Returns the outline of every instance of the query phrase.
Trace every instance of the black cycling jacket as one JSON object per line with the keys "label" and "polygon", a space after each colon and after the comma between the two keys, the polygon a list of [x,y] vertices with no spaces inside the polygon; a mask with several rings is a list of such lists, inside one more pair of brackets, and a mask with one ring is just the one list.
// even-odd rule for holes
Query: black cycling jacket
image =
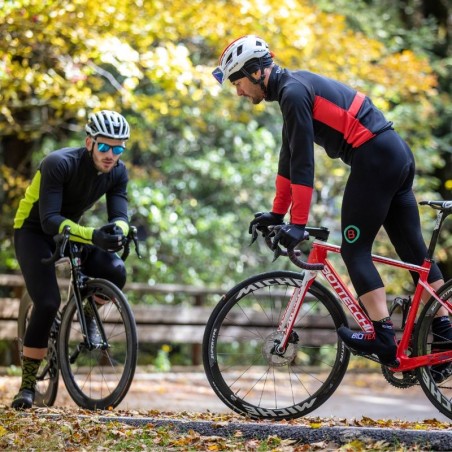
{"label": "black cycling jacket", "polygon": [[278,171],[276,182],[276,194],[272,210],[276,213],[285,214],[291,205],[291,222],[295,224],[307,224],[314,179],[314,143],[322,146],[331,158],[341,158],[346,164],[351,164],[353,154],[357,148],[382,132],[392,128],[392,123],[386,120],[383,114],[376,108],[368,97],[337,81],[306,71],[291,71],[274,65],[268,81],[266,101],[278,101],[283,117],[282,146],[280,151]]}
{"label": "black cycling jacket", "polygon": [[105,194],[109,222],[121,220],[128,223],[127,206],[127,189],[128,177],[127,170],[123,162],[119,160],[117,165],[108,173],[101,173],[97,171],[86,148],[64,148],[53,152],[43,159],[31,183],[27,189],[24,197],[20,202],[14,221],[14,229],[31,228],[42,231],[47,234],[54,235],[62,231],[64,224],[70,224],[72,239],[86,243],[91,243],[93,227],[84,227],[78,224],[82,214]]}

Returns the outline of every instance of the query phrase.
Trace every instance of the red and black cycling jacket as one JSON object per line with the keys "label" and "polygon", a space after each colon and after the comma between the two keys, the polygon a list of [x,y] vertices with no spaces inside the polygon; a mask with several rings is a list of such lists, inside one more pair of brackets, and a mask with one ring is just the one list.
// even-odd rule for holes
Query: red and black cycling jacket
{"label": "red and black cycling jacket", "polygon": [[290,71],[275,65],[269,78],[266,97],[266,101],[278,101],[283,117],[282,144],[279,159],[278,174],[276,180],[276,193],[272,209],[274,213],[285,214],[291,205],[291,224],[307,224],[314,180],[314,143],[322,146],[330,158],[340,158],[349,165],[356,149],[380,133],[392,128],[392,123],[386,120],[383,114],[376,108],[368,97],[337,81],[306,71]]}

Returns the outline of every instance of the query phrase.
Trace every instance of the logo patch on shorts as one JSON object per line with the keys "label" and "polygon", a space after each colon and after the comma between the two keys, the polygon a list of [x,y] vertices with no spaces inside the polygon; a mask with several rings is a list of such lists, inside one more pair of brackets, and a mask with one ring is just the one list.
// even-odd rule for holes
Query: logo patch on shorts
{"label": "logo patch on shorts", "polygon": [[350,225],[344,229],[344,236],[345,240],[349,243],[353,243],[357,241],[360,235],[360,229],[354,225]]}

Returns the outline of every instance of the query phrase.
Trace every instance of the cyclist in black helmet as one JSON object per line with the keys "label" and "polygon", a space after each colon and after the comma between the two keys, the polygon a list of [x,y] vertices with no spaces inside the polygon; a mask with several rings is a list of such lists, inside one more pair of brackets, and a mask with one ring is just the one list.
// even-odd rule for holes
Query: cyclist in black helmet
{"label": "cyclist in black helmet", "polygon": [[[374,333],[356,333],[345,327],[339,328],[338,333],[349,347],[366,354],[376,354],[383,364],[394,364],[396,353],[395,335],[387,306],[384,285],[371,259],[371,248],[378,232],[383,225],[401,259],[420,266],[428,252],[422,237],[417,205],[412,189],[415,165],[411,150],[367,96],[339,82],[308,71],[291,71],[275,64],[267,43],[259,36],[247,35],[234,41],[223,51],[213,75],[222,85],[227,79],[235,86],[237,95],[249,98],[255,105],[265,100],[278,102],[283,118],[282,143],[276,180],[276,194],[271,211],[257,213],[249,226],[281,225],[290,207],[290,224],[282,226],[275,239],[276,243],[293,248],[304,238],[304,231],[308,218],[314,182],[314,143],[322,146],[331,158],[340,158],[352,168],[345,186],[342,208],[342,240],[341,252],[352,282],[374,325]],[[445,308],[441,308],[433,324],[433,336],[439,342],[452,339],[452,328]],[[438,266],[433,264],[428,280],[435,289],[444,283]]]}
{"label": "cyclist in black helmet", "polygon": [[[129,229],[127,192],[128,174],[121,157],[130,134],[129,126],[125,118],[117,112],[104,110],[90,115],[85,128],[87,134],[84,147],[60,149],[51,153],[42,160],[37,171],[20,202],[14,221],[14,240],[16,255],[34,308],[25,334],[23,346],[22,384],[11,405],[17,409],[29,408],[33,405],[37,371],[42,360],[46,356],[49,332],[61,302],[54,266],[42,264],[41,259],[49,257],[54,250],[53,236],[61,232],[66,225],[70,226],[71,239],[86,244],[83,264],[85,273],[90,276],[108,279],[120,288],[124,286],[126,279],[124,263],[115,252],[120,248]],[[90,227],[79,222],[83,214],[105,194],[109,223],[99,228]],[[94,320],[87,314],[88,328],[91,340],[95,343],[97,331]]]}

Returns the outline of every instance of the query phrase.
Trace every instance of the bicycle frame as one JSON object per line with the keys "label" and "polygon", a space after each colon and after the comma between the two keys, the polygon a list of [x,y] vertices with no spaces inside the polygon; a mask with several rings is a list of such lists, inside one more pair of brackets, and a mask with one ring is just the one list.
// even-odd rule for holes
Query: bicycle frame
{"label": "bicycle frame", "polygon": [[[74,241],[70,241],[70,226],[65,226],[61,234],[54,237],[57,244],[53,255],[49,258],[42,261],[49,264],[61,260],[69,259],[71,271],[71,279],[68,294],[68,302],[72,294],[74,295],[82,334],[84,339],[84,343],[79,345],[76,352],[80,352],[80,347],[87,346],[89,350],[99,348],[104,350],[109,347],[103,324],[95,307],[95,301],[89,298],[88,301],[91,305],[92,311],[96,319],[97,326],[102,340],[102,344],[92,344],[87,333],[87,327],[86,318],[81,300],[82,299],[80,290],[84,288],[88,278],[82,272],[81,260],[80,256],[83,245]],[[125,261],[129,255],[130,251],[130,242],[134,243],[136,252],[139,258],[142,258],[139,252],[137,231],[136,227],[131,226],[123,251],[121,258]],[[65,256],[66,246],[68,255],[69,256]],[[75,359],[76,356],[72,356],[70,360]]]}
{"label": "bicycle frame", "polygon": [[[283,353],[286,347],[303,302],[304,297],[320,271],[340,300],[345,305],[356,322],[364,332],[373,332],[373,325],[369,318],[327,258],[329,252],[340,254],[339,246],[315,240],[307,260],[307,264],[324,264],[323,270],[308,270],[304,272],[301,286],[295,289],[277,330],[283,334],[281,342],[277,348],[277,353]],[[397,348],[397,357],[400,363],[399,367],[390,369],[398,372],[411,370],[423,366],[429,366],[452,361],[452,350],[413,357],[408,356],[409,343],[419,308],[421,304],[424,289],[452,314],[452,305],[449,301],[440,299],[427,280],[432,263],[431,257],[427,257],[421,266],[415,265],[392,259],[372,254],[372,261],[390,266],[408,270],[419,274],[419,279],[414,294],[404,330]],[[432,246],[428,253],[433,252]],[[432,241],[437,239],[433,237]]]}
{"label": "bicycle frame", "polygon": [[81,347],[87,346],[90,351],[97,348],[104,349],[108,349],[108,343],[103,325],[99,317],[97,310],[94,305],[95,301],[89,298],[88,301],[91,305],[92,311],[95,317],[98,330],[102,339],[101,344],[92,344],[87,333],[87,326],[85,313],[82,304],[81,299],[82,299],[80,291],[85,285],[85,282],[88,278],[81,272],[81,257],[80,259],[81,246],[75,242],[68,242],[69,255],[69,259],[71,263],[71,281],[70,290],[73,292],[79,318],[79,322],[81,326],[81,332],[84,339],[84,343],[79,345],[76,350],[74,355],[70,357],[71,362],[74,361]]}

